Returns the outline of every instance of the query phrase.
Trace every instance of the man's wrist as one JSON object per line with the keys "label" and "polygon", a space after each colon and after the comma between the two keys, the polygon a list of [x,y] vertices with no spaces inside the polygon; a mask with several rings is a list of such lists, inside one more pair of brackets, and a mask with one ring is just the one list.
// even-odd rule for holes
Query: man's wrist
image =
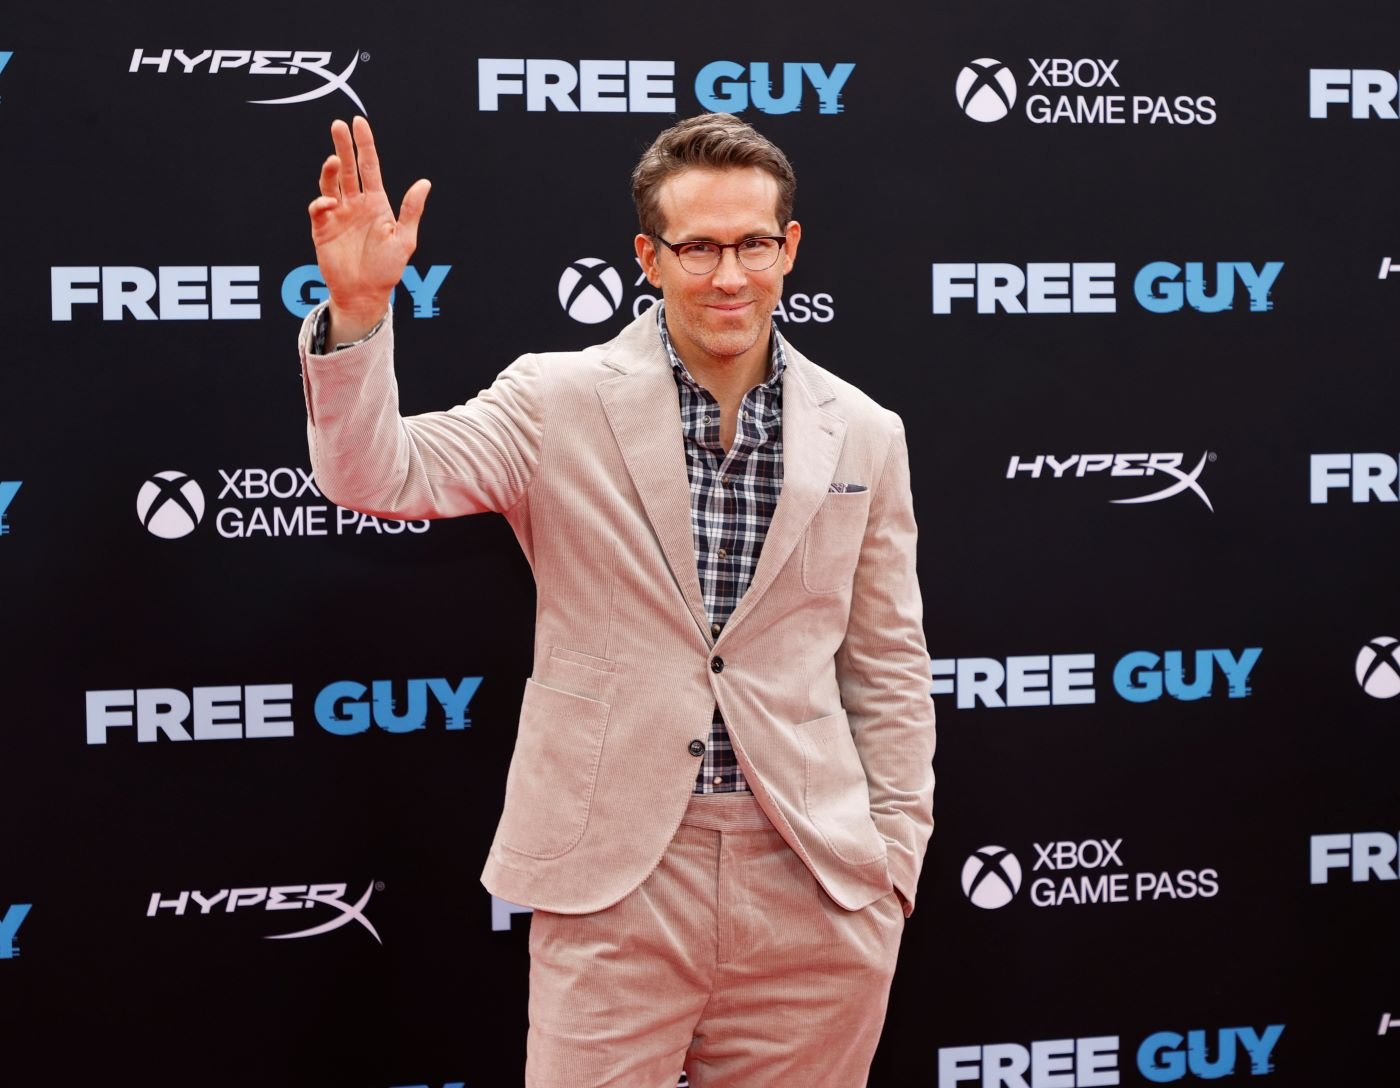
{"label": "man's wrist", "polygon": [[310,332],[309,351],[311,355],[326,355],[362,344],[377,333],[389,318],[389,313],[387,309],[382,317],[364,335],[353,341],[331,341],[329,334],[330,329],[329,310],[328,305],[318,311]]}
{"label": "man's wrist", "polygon": [[388,310],[387,302],[371,307],[340,307],[332,300],[327,308],[327,343],[332,344],[354,343],[362,340],[381,324]]}

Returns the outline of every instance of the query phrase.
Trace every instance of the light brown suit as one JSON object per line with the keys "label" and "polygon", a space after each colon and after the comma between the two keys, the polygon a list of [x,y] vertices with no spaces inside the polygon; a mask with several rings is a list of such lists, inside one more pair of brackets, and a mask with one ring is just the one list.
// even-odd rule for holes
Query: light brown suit
{"label": "light brown suit", "polygon": [[[752,583],[717,641],[712,639],[697,577],[676,385],[651,314],[645,313],[610,342],[579,352],[522,356],[475,399],[448,411],[400,419],[393,373],[391,324],[360,345],[326,357],[307,354],[311,315],[301,337],[312,464],[321,491],[341,505],[398,518],[442,517],[492,510],[506,515],[533,569],[538,589],[533,678],[527,680],[504,809],[482,880],[500,898],[557,913],[590,913],[617,903],[654,871],[682,821],[698,768],[690,742],[704,739],[717,701],[750,788],[773,826],[836,903],[853,911],[897,889],[910,913],[932,820],[934,722],[915,562],[916,535],[902,426],[896,416],[789,347],[783,389],[784,485]],[[832,483],[864,485],[865,490],[832,492]]]}

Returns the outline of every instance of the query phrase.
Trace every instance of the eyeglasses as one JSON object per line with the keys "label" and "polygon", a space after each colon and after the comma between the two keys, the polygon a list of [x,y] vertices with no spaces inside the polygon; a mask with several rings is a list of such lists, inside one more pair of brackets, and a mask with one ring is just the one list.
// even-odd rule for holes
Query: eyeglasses
{"label": "eyeglasses", "polygon": [[751,271],[760,271],[768,269],[776,263],[786,240],[785,236],[752,236],[735,243],[721,243],[710,241],[691,241],[671,244],[659,235],[653,235],[657,240],[675,253],[682,267],[688,272],[699,275],[713,272],[719,265],[724,250],[733,248],[741,265]]}

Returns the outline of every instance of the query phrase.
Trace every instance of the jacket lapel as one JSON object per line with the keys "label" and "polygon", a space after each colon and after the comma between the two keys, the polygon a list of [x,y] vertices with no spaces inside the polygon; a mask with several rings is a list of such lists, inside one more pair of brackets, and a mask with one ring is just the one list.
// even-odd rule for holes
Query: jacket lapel
{"label": "jacket lapel", "polygon": [[[622,373],[596,386],[603,408],[644,509],[679,590],[701,636],[709,640],[709,624],[698,580],[679,402],[674,376],[655,328],[655,318],[648,310],[619,335],[610,352],[609,363]],[[783,382],[783,487],[753,579],[726,626],[726,632],[751,611],[788,560],[829,492],[845,435],[847,421],[821,406],[834,400],[834,391],[821,373],[787,342],[788,363]]]}
{"label": "jacket lapel", "polygon": [[655,328],[655,316],[647,311],[617,338],[608,361],[623,372],[619,377],[606,380],[596,387],[604,412],[645,511],[680,593],[702,636],[708,639],[709,624],[698,579],[691,522],[690,495],[679,406],[674,376]]}
{"label": "jacket lapel", "polygon": [[846,431],[846,420],[821,406],[835,398],[829,384],[817,370],[785,341],[788,360],[783,382],[782,425],[784,475],[781,492],[753,578],[725,628],[729,630],[752,610],[789,558],[829,492]]}

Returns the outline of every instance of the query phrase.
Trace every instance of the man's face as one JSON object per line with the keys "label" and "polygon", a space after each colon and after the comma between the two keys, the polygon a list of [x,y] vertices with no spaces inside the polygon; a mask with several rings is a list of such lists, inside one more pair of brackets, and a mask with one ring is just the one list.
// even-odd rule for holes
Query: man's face
{"label": "man's face", "polygon": [[736,250],[724,250],[719,266],[708,274],[693,274],[682,267],[676,254],[646,235],[636,235],[636,252],[650,284],[661,289],[665,301],[668,331],[682,359],[704,359],[719,364],[748,363],[766,355],[771,314],[781,295],[783,278],[792,269],[802,230],[795,220],[780,231],[776,215],[778,182],[758,166],[719,170],[695,168],[675,174],[662,183],[658,193],[668,243],[704,240],[731,244],[750,236],[785,235],[787,240],[776,264],[763,271],[751,271],[738,262]]}

